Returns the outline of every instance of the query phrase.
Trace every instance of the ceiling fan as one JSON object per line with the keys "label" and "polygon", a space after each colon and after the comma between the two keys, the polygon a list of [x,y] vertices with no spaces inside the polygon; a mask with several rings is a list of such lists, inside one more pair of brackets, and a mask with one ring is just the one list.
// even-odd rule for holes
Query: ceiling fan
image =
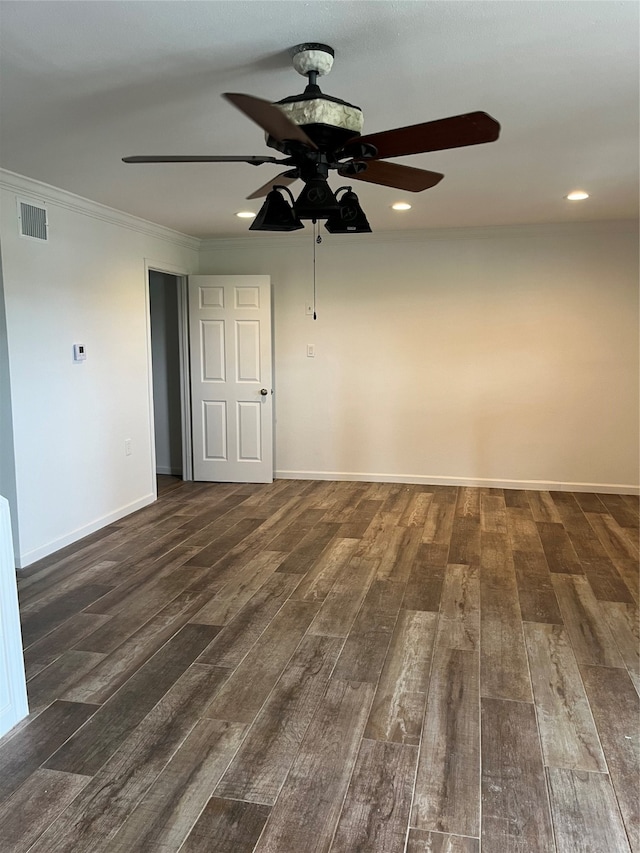
{"label": "ceiling fan", "polygon": [[[309,78],[304,93],[285,98],[275,104],[246,94],[224,93],[224,97],[265,131],[267,144],[285,157],[232,155],[134,156],[122,158],[125,163],[245,162],[254,165],[269,163],[285,166],[285,170],[249,195],[249,199],[266,196],[274,201],[274,189],[284,189],[300,178],[305,186],[293,209],[297,224],[281,228],[257,225],[257,230],[293,230],[302,226],[299,219],[334,218],[344,200],[343,220],[347,205],[357,199],[350,187],[339,203],[327,183],[328,172],[333,171],[350,180],[362,181],[418,193],[434,186],[445,177],[440,173],[383,161],[396,157],[491,142],[498,138],[501,125],[491,117],[480,111],[362,136],[363,116],[360,108],[322,92],[316,79],[330,72],[335,52],[328,44],[305,43],[292,48],[293,66],[298,73]],[[343,230],[372,230],[368,227]]]}

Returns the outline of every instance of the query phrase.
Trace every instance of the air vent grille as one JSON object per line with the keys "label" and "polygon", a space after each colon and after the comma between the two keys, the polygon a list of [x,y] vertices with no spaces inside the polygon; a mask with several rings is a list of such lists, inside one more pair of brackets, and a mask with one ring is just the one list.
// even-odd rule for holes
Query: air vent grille
{"label": "air vent grille", "polygon": [[45,241],[48,239],[47,218],[47,212],[45,207],[35,205],[31,203],[20,200],[18,201],[20,234],[23,236]]}

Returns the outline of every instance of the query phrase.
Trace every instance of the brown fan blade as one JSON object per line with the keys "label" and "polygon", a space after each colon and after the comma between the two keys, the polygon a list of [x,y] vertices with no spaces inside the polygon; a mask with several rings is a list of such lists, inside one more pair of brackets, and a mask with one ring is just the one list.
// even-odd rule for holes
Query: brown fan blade
{"label": "brown fan blade", "polygon": [[290,170],[280,174],[260,187],[247,197],[248,200],[251,199],[264,197],[273,189],[275,185],[283,186],[287,186],[296,181],[299,176],[296,170]]}
{"label": "brown fan blade", "polygon": [[244,94],[236,93],[224,93],[223,96],[231,103],[256,123],[275,139],[279,141],[297,141],[316,150],[316,145],[299,126],[290,121],[282,111],[268,101]]}
{"label": "brown fan blade", "polygon": [[245,162],[257,165],[264,163],[274,163],[283,162],[274,157],[247,155],[249,156],[237,155],[222,156],[214,155],[180,155],[176,156],[170,155],[161,155],[159,156],[133,156],[122,158],[123,162],[128,163],[170,163],[174,162],[179,163],[214,162]]}
{"label": "brown fan blade", "polygon": [[[349,163],[345,164],[338,169],[338,173],[343,176],[412,192],[420,192],[434,186],[442,180],[444,174],[391,163],[386,163],[374,160],[370,161],[354,161],[355,169]],[[357,166],[363,163],[367,165],[364,171],[357,171]]]}
{"label": "brown fan blade", "polygon": [[373,145],[377,150],[375,160],[491,142],[499,138],[500,124],[486,113],[479,111],[462,115],[353,138],[342,149],[341,156],[357,156],[361,145]]}

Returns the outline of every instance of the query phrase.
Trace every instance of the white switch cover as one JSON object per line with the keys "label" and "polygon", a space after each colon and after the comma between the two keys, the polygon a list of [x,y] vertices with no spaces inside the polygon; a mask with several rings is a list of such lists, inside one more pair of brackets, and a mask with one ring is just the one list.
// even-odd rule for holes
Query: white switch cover
{"label": "white switch cover", "polygon": [[73,345],[73,358],[74,362],[80,362],[86,360],[86,349],[84,345],[78,343]]}
{"label": "white switch cover", "polygon": [[307,357],[311,358],[315,357],[315,345],[313,344],[308,344],[307,347]]}

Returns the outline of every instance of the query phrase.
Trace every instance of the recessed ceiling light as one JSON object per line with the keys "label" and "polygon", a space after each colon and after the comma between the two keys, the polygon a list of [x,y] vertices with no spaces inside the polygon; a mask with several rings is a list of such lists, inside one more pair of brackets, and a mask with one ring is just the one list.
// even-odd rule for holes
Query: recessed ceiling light
{"label": "recessed ceiling light", "polygon": [[583,200],[589,198],[589,194],[583,191],[576,190],[578,191],[573,191],[566,196],[566,199],[572,201]]}
{"label": "recessed ceiling light", "polygon": [[247,219],[256,217],[256,213],[251,211],[240,211],[235,214],[237,217]]}
{"label": "recessed ceiling light", "polygon": [[408,210],[412,207],[409,203],[403,202],[397,202],[392,205],[392,209],[400,211]]}

